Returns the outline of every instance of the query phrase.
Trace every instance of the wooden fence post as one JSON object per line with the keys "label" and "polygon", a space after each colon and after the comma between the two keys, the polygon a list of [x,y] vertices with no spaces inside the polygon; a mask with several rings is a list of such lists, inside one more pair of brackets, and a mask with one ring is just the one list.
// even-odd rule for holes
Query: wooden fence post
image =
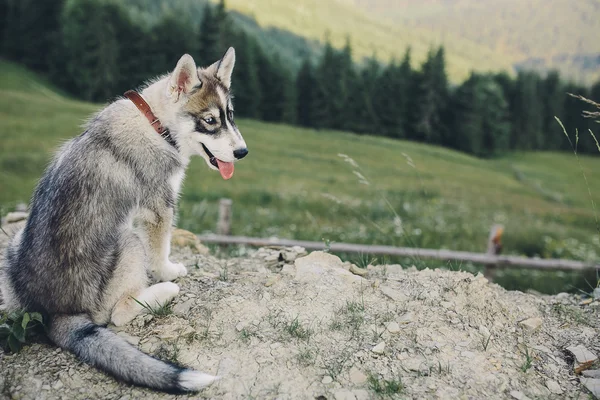
{"label": "wooden fence post", "polygon": [[[501,239],[504,229],[503,225],[493,225],[490,231],[487,248],[487,255],[495,256],[499,254],[502,248]],[[493,282],[495,275],[497,264],[486,264],[484,270],[484,275],[488,280],[489,282]]]}
{"label": "wooden fence post", "polygon": [[232,199],[222,198],[219,202],[219,207],[217,227],[217,234],[222,235],[229,235],[231,231],[231,227],[232,211],[231,212],[232,204]]}

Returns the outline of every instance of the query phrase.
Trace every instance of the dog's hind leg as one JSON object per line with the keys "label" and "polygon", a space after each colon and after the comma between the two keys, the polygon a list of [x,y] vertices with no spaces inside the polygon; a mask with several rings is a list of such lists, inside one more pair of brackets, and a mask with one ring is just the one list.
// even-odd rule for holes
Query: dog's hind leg
{"label": "dog's hind leg", "polygon": [[170,282],[162,283],[148,287],[148,278],[147,271],[148,259],[145,248],[140,237],[131,229],[122,235],[120,255],[113,274],[104,291],[102,302],[97,312],[91,316],[95,323],[102,324],[112,321],[116,325],[121,326],[132,320],[136,316],[145,310],[142,305],[153,308],[163,305],[173,299],[179,292],[179,286]]}
{"label": "dog's hind leg", "polygon": [[117,326],[121,326],[129,322],[138,315],[143,312],[158,308],[169,302],[179,294],[179,286],[171,282],[163,282],[151,286],[136,293],[123,296],[117,303],[113,310],[111,317],[111,322]]}

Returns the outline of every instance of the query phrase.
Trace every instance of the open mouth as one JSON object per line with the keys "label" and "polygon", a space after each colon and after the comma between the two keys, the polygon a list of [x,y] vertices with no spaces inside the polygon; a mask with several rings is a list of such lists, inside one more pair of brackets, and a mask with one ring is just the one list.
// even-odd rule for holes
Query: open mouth
{"label": "open mouth", "polygon": [[203,143],[201,143],[203,149],[206,153],[209,158],[209,162],[218,169],[223,179],[228,180],[233,176],[234,172],[234,166],[233,162],[225,162],[220,160],[213,155]]}

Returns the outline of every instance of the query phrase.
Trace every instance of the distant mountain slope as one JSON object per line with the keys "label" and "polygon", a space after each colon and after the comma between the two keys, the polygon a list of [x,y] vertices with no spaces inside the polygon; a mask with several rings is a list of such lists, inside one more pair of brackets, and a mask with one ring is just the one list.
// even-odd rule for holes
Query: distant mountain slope
{"label": "distant mountain slope", "polygon": [[445,43],[453,41],[457,38],[474,42],[497,54],[502,55],[513,64],[543,68],[555,68],[575,79],[589,81],[600,78],[600,0],[497,0],[493,1],[469,0],[338,0],[345,5],[354,5],[370,15],[411,28],[426,30],[432,35]]}
{"label": "distant mountain slope", "polygon": [[[323,41],[328,36],[335,47],[342,47],[348,37],[351,41],[356,59],[375,55],[379,60],[388,61],[393,57],[401,58],[407,47],[411,46],[415,63],[420,63],[425,57],[429,49],[441,41],[436,34],[418,27],[410,27],[392,22],[362,11],[352,3],[335,0],[308,0],[286,1],[260,0],[227,0],[227,7],[255,19],[260,27],[264,29],[277,28],[306,38],[312,41]],[[446,42],[447,56],[449,74],[452,80],[459,81],[467,77],[471,70],[486,71],[512,69],[512,61],[469,39],[454,38]]]}

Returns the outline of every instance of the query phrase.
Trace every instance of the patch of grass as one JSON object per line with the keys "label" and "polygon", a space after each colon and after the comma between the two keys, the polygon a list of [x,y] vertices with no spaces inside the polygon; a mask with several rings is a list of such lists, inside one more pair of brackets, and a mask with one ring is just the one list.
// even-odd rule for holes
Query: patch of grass
{"label": "patch of grass", "polygon": [[256,328],[250,327],[245,327],[240,331],[239,335],[241,340],[246,343],[250,342],[250,341],[252,337],[256,337],[258,336],[258,332]]}
{"label": "patch of grass", "polygon": [[525,360],[520,369],[521,369],[522,372],[526,372],[532,367],[533,359],[533,358],[529,350],[529,347],[525,343],[524,352]]}
{"label": "patch of grass", "polygon": [[292,337],[308,341],[314,332],[310,327],[302,325],[298,317],[297,317],[292,320],[284,323],[283,327],[285,331]]}
{"label": "patch of grass", "polygon": [[42,315],[36,312],[17,311],[9,313],[0,313],[0,347],[6,351],[16,353],[36,335],[42,333],[44,325]]}
{"label": "patch of grass", "polygon": [[392,395],[402,393],[404,387],[400,378],[396,379],[388,380],[381,378],[374,374],[369,374],[367,380],[368,385],[369,389],[380,395]]}
{"label": "patch of grass", "polygon": [[488,336],[482,334],[480,338],[480,341],[484,352],[487,351],[492,335],[491,334],[487,335]]}
{"label": "patch of grass", "polygon": [[152,305],[147,302],[142,302],[135,298],[131,297],[134,301],[138,304],[148,313],[156,317],[164,317],[173,314],[172,307],[172,301],[163,304],[159,304],[158,302],[154,305]]}
{"label": "patch of grass", "polygon": [[317,355],[317,351],[313,349],[306,347],[302,349],[301,349],[297,356],[298,363],[304,366],[308,366],[313,365]]}
{"label": "patch of grass", "polygon": [[226,282],[229,280],[228,268],[227,267],[223,267],[219,273],[219,280]]}
{"label": "patch of grass", "polygon": [[552,305],[552,309],[555,314],[564,321],[565,320],[578,324],[592,327],[594,326],[589,319],[592,317],[587,317],[581,309],[577,307],[560,303],[556,303]]}
{"label": "patch of grass", "polygon": [[351,332],[352,336],[356,334],[365,321],[364,311],[365,311],[364,301],[361,296],[361,302],[347,300],[345,304],[336,311],[329,325],[329,329],[336,331],[347,329]]}

